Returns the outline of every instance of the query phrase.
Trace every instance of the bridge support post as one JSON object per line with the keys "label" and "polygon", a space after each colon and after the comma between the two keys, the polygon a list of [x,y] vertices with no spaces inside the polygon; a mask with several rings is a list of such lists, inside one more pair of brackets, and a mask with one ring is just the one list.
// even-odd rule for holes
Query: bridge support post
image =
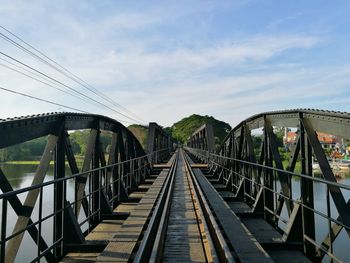
{"label": "bridge support post", "polygon": [[[99,170],[92,173],[92,193],[93,191],[92,200],[92,212],[94,215],[92,219],[94,225],[98,223],[100,218],[101,211],[99,211],[100,197],[101,190],[102,184],[101,185],[102,177],[102,172],[103,171]],[[92,169],[98,169],[100,166],[99,162],[102,153],[101,153],[100,130],[99,128],[97,131],[94,148],[93,153],[93,162]]]}
{"label": "bridge support post", "polygon": [[[270,190],[268,189],[274,189],[273,183],[274,181],[273,175],[273,171],[271,169],[265,168],[262,170],[264,171],[263,184],[265,186],[264,191],[264,206],[268,208],[270,211],[274,211],[274,193]],[[264,125],[264,148],[265,166],[272,167],[273,167],[273,162],[271,150],[269,146],[270,144],[267,126],[266,123],[266,118],[265,116]],[[273,216],[270,212],[265,211],[264,214],[266,220],[273,225],[274,225]]]}
{"label": "bridge support post", "polygon": [[[304,207],[302,209],[302,220],[304,244],[304,253],[313,260],[315,257],[315,246],[309,242],[305,239],[305,235],[314,240],[315,240],[315,220],[313,211]],[[300,140],[301,160],[301,164],[302,174],[312,177],[312,149],[309,141],[307,135],[304,124],[302,120],[303,118],[302,114],[300,114]],[[306,206],[312,209],[314,208],[313,186],[313,182],[305,178],[301,178],[301,202]]]}
{"label": "bridge support post", "polygon": [[124,141],[124,137],[122,131],[119,131],[118,136],[117,144],[118,146],[118,150],[120,158],[119,161],[121,162],[125,162],[119,165],[119,186],[118,186],[120,197],[121,200],[125,200],[128,198],[129,192],[129,188],[127,178],[125,181],[125,177],[127,174],[127,164],[125,163],[127,157],[126,156]]}
{"label": "bridge support post", "polygon": [[[63,238],[64,233],[63,229],[65,226],[63,225],[64,221],[64,214],[63,210],[65,205],[66,197],[66,185],[65,187],[66,182],[61,181],[54,184],[54,213],[58,213],[54,217],[54,242],[57,242]],[[59,179],[65,177],[65,143],[67,134],[66,131],[62,131],[59,135],[56,146],[55,155],[54,162],[55,160],[54,167],[54,179]],[[63,239],[58,246],[54,250],[54,254],[56,258],[60,258],[64,254],[63,247]]]}

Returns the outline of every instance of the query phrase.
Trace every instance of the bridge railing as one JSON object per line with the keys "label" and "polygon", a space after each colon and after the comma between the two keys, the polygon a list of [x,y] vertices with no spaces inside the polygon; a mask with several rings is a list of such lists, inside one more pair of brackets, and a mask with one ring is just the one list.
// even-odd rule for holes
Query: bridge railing
{"label": "bridge railing", "polygon": [[[235,197],[244,201],[249,204],[253,212],[263,215],[270,224],[278,229],[283,235],[282,241],[287,243],[302,244],[302,250],[311,260],[320,261],[326,255],[335,260],[335,255],[340,258],[350,259],[346,250],[341,244],[350,242],[350,192],[347,185],[338,183],[339,178],[343,180],[348,180],[345,175],[337,171],[329,160],[328,150],[334,146],[334,153],[345,152],[345,145],[350,139],[350,113],[337,112],[308,109],[291,110],[270,112],[258,114],[244,120],[232,129],[223,141],[216,154],[197,150],[192,149],[201,159],[211,164],[212,172],[219,183],[224,184],[228,190],[232,191]],[[315,163],[318,167],[318,176],[314,170]],[[326,148],[328,142],[334,143]],[[342,166],[347,161],[341,161]],[[338,141],[338,152],[336,151]]]}
{"label": "bridge railing", "polygon": [[[350,186],[341,183],[333,182],[317,177],[311,177],[304,174],[283,170],[273,167],[234,158],[218,155],[204,150],[186,147],[185,150],[201,161],[208,163],[211,171],[221,174],[221,180],[226,187],[234,193],[236,200],[245,200],[250,206],[253,213],[261,215],[277,229],[282,233],[281,242],[287,242],[297,244],[301,242],[306,246],[310,245],[316,248],[314,258],[316,260],[320,260],[326,255],[332,260],[338,262],[342,262],[336,255],[333,245],[333,243],[343,228],[349,235],[350,231],[350,225],[344,223],[334,207],[331,196],[331,191],[338,188],[344,196],[350,196]],[[314,207],[308,205],[307,200],[299,193],[302,193],[302,189],[311,183],[324,198],[318,201],[323,203]],[[315,239],[307,235],[303,229],[303,223],[307,213],[311,213],[318,217],[317,224],[318,234]],[[284,179],[293,182],[294,190],[289,196],[283,194],[280,186],[278,174],[283,174]],[[291,208],[291,212],[285,211],[281,212],[281,203],[286,202]],[[341,252],[338,248],[338,253],[347,253],[346,249]],[[272,173],[272,180],[267,175]]]}
{"label": "bridge railing", "polygon": [[[136,190],[140,181],[147,177],[150,173],[152,166],[149,160],[156,162],[166,155],[168,146],[157,137],[151,150],[146,154],[142,146],[133,133],[116,120],[101,115],[70,113],[51,113],[0,120],[0,150],[41,137],[46,138],[46,144],[35,173],[31,175],[32,181],[32,188],[25,188],[15,191],[11,182],[11,170],[4,173],[0,167],[0,189],[2,193],[0,200],[1,224],[0,262],[13,262],[21,256],[22,261],[30,261],[33,251],[37,251],[37,257],[34,262],[38,261],[43,257],[50,262],[58,261],[72,246],[87,249],[101,248],[101,244],[88,244],[83,237],[103,218],[114,218],[113,208],[117,205],[120,200],[126,199],[132,190]],[[71,132],[83,130],[89,132],[84,151],[82,167],[79,169],[71,138]],[[54,180],[47,182],[50,163],[53,164],[53,172]],[[66,176],[73,173],[72,177]]]}
{"label": "bridge railing", "polygon": [[[44,257],[49,262],[56,261],[63,255],[76,245],[82,245],[85,241],[85,237],[103,218],[113,218],[113,210],[120,201],[127,199],[128,195],[132,190],[137,189],[138,184],[147,177],[149,166],[148,160],[154,156],[162,153],[165,149],[162,149],[143,156],[83,172],[5,193],[0,194],[1,226],[0,238],[0,262],[7,262],[14,261],[20,244],[19,237],[24,235],[27,231],[37,243],[37,257],[29,260],[32,262],[37,262]],[[14,231],[10,232],[8,227],[10,210],[17,207],[14,203],[19,202],[19,197],[24,194],[34,194],[38,195],[38,201],[34,210],[27,224],[23,228],[14,227]],[[62,187],[61,199],[55,198],[49,207],[56,207],[55,203],[59,202],[64,203],[60,208],[49,212],[45,211],[47,204],[44,207],[44,202],[46,202],[48,190],[52,192],[53,188]],[[44,236],[44,225],[52,224],[50,229],[56,237],[52,243]],[[71,184],[78,185],[80,181],[86,183],[83,195],[79,195],[77,187],[72,191],[66,185]],[[24,205],[18,212],[20,219],[26,220],[26,210]],[[61,229],[54,229],[52,223],[56,220],[62,220]],[[80,211],[81,206],[84,211]]]}

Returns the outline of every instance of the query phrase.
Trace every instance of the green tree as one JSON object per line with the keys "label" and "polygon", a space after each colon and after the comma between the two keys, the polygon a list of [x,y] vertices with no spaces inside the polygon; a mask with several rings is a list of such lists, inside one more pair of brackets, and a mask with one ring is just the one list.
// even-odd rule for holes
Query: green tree
{"label": "green tree", "polygon": [[204,116],[194,114],[181,120],[175,123],[169,128],[166,128],[171,131],[172,137],[177,141],[181,143],[186,142],[192,133],[201,126],[207,123],[212,125],[215,138],[216,145],[219,145],[227,135],[231,129],[231,127],[228,123],[218,120],[211,116],[206,115]]}

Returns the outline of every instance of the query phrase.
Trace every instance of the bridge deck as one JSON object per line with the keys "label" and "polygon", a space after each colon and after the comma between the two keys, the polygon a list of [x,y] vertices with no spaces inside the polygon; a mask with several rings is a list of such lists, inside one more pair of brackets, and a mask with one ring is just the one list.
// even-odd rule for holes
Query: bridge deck
{"label": "bridge deck", "polygon": [[161,188],[168,173],[168,168],[162,171],[150,185],[151,181],[144,185],[141,188],[148,186],[147,192],[140,191],[130,194],[129,197],[140,201],[135,203],[135,200],[123,202],[118,205],[114,212],[127,212],[129,215],[126,220],[103,220],[91,233],[87,235],[86,240],[93,241],[107,241],[109,242],[105,249],[100,253],[79,253],[73,252],[68,254],[62,262],[125,262],[130,258],[144,227],[154,205]]}
{"label": "bridge deck", "polygon": [[123,223],[118,231],[114,234],[113,239],[109,243],[102,253],[97,257],[97,261],[106,262],[111,262],[126,261],[130,258],[138,240],[139,240],[143,229],[155,203],[169,171],[168,169],[164,169],[158,176],[157,178],[146,193],[137,193],[136,196],[141,198],[140,202],[136,205],[134,209],[130,212],[130,215]]}
{"label": "bridge deck", "polygon": [[[118,205],[114,212],[123,214],[125,218],[114,220],[104,220],[92,231],[87,235],[86,240],[91,241],[103,241],[108,243],[103,251],[86,253],[82,252],[68,253],[62,262],[123,262],[132,261],[145,240],[145,232],[150,226],[156,205],[160,202],[161,191],[167,181],[171,182],[170,177],[174,176],[174,183],[164,238],[159,246],[161,250],[161,262],[199,262],[218,261],[220,252],[216,247],[223,242],[227,244],[225,255],[231,254],[231,259],[241,262],[278,262],[282,260],[286,262],[310,262],[298,249],[289,250],[284,247],[281,241],[281,235],[259,215],[254,215],[251,208],[246,204],[235,197],[221,185],[217,184],[214,179],[208,180],[208,175],[204,175],[201,169],[206,169],[206,165],[196,165],[186,156],[181,153],[176,163],[174,156],[167,164],[158,165],[156,169],[162,169],[158,176],[154,175],[145,183],[141,185],[137,191],[132,193],[129,200]],[[215,231],[220,232],[224,240],[218,243],[219,237],[213,237],[213,233],[208,230],[208,217],[200,217],[199,208],[203,210],[205,206],[202,200],[198,199],[199,192],[194,183],[203,191],[207,206],[218,226]],[[174,161],[175,164],[175,173],[171,172],[171,165]],[[211,247],[208,255],[208,243]],[[192,178],[188,169],[192,171]]]}

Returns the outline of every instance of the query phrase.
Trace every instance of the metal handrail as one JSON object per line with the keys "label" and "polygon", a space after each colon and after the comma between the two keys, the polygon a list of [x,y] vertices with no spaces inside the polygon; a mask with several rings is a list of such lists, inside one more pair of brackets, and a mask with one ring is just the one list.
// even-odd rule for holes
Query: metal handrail
{"label": "metal handrail", "polygon": [[157,153],[158,152],[164,151],[166,149],[161,149],[151,153],[138,157],[120,162],[113,164],[108,165],[101,167],[92,169],[88,171],[84,172],[77,173],[67,177],[55,179],[50,181],[35,185],[26,187],[9,192],[4,193],[0,194],[0,199],[7,198],[13,195],[17,195],[26,192],[42,187],[56,183],[66,181],[84,175],[102,170],[107,168],[111,168],[140,159],[144,159]]}
{"label": "metal handrail", "polygon": [[[301,173],[291,172],[293,171],[284,170],[273,167],[260,164],[243,160],[224,156],[212,153],[209,153],[210,156],[215,156],[213,157],[239,162],[245,164],[251,165],[256,167],[263,168],[293,176],[296,176],[317,182],[327,184],[331,186],[334,186],[342,188],[348,190],[350,190],[350,186],[340,183],[332,182],[321,178],[313,177]],[[186,147],[186,149],[190,149],[196,151],[201,151],[206,152],[208,151]],[[204,155],[207,159],[207,155],[202,154],[203,157]],[[212,162],[214,161],[210,160],[208,161]]]}
{"label": "metal handrail", "polygon": [[[155,155],[167,150],[169,149],[161,149],[148,154],[127,160],[97,168],[84,172],[77,173],[67,177],[59,178],[38,184],[7,192],[0,194],[0,201],[2,201],[2,213],[1,238],[0,242],[1,254],[0,262],[5,262],[5,244],[17,236],[33,228],[38,228],[40,239],[41,237],[41,226],[44,222],[57,215],[65,212],[69,208],[75,206],[78,202],[82,202],[84,198],[88,198],[88,202],[91,203],[92,197],[96,195],[101,199],[101,191],[105,192],[110,185],[118,181],[124,181],[128,190],[130,186],[129,179],[134,174],[137,181],[141,180],[140,179],[141,172],[149,166],[148,157]],[[18,195],[35,190],[39,192],[40,195],[39,214],[41,214],[42,208],[42,201],[43,189],[48,186],[66,182],[73,179],[77,179],[82,176],[85,176],[89,186],[88,190],[84,196],[75,199],[70,202],[66,202],[62,207],[43,217],[40,215],[38,219],[15,232],[10,233],[6,233],[7,223],[8,220],[7,215],[10,207],[8,205],[12,198]],[[76,214],[76,218],[77,224],[81,227],[88,222],[88,233],[92,226],[90,220],[100,220],[102,211],[100,203],[98,206],[92,211],[89,210],[83,218]],[[64,238],[62,235],[57,241],[44,250],[39,250],[39,242],[38,245],[38,256],[32,261],[35,262],[43,257],[53,257],[51,250],[62,244]],[[130,164],[130,170],[126,170],[126,174],[119,174],[117,178],[107,182],[106,179],[107,173],[124,166],[126,164]],[[99,183],[96,188],[92,189],[90,180],[95,176],[99,176]],[[107,196],[108,205],[111,206],[115,198],[119,198],[120,192],[116,195],[111,198]],[[66,193],[67,189],[65,186],[62,192]],[[104,185],[102,182],[104,177]]]}
{"label": "metal handrail", "polygon": [[[294,204],[298,204],[303,208],[328,221],[328,227],[330,231],[326,236],[332,235],[331,230],[332,226],[331,224],[333,223],[342,227],[348,232],[350,229],[350,225],[347,225],[339,220],[339,215],[335,218],[331,216],[330,207],[330,189],[333,187],[337,187],[346,190],[350,190],[350,186],[340,183],[330,181],[320,178],[309,176],[304,174],[280,169],[273,167],[260,164],[239,159],[220,155],[208,152],[204,150],[187,147],[186,150],[199,158],[199,159],[204,160],[208,163],[210,167],[219,167],[223,170],[231,173],[237,176],[242,180],[243,179],[248,181],[252,188],[256,186],[261,189],[262,188],[272,193],[276,197],[274,198],[280,197]],[[327,212],[325,213],[307,205],[303,201],[303,199],[293,199],[292,196],[286,196],[276,185],[277,178],[276,173],[283,174],[287,176],[306,179],[313,183],[321,183],[326,185],[327,208]],[[235,162],[245,166],[246,165],[254,171],[256,169],[262,171],[270,170],[274,172],[274,185],[271,187],[265,185],[264,182],[258,181],[253,178],[250,178],[243,173],[239,172],[233,170],[233,167],[226,167],[230,162],[235,163]],[[336,261],[341,261],[333,254],[332,243],[328,251],[326,247],[325,249],[323,242],[321,245],[317,244],[316,240],[312,240],[310,237],[306,238],[304,233],[303,238],[304,243],[309,242],[325,254]],[[288,221],[277,214],[277,210],[273,209],[272,210],[264,204],[264,211],[270,214],[274,217],[279,218],[276,222],[276,227],[284,233],[286,234],[286,231],[277,225],[278,220],[287,225]],[[256,197],[249,195],[249,198],[255,202]],[[227,178],[225,183],[228,183]]]}

